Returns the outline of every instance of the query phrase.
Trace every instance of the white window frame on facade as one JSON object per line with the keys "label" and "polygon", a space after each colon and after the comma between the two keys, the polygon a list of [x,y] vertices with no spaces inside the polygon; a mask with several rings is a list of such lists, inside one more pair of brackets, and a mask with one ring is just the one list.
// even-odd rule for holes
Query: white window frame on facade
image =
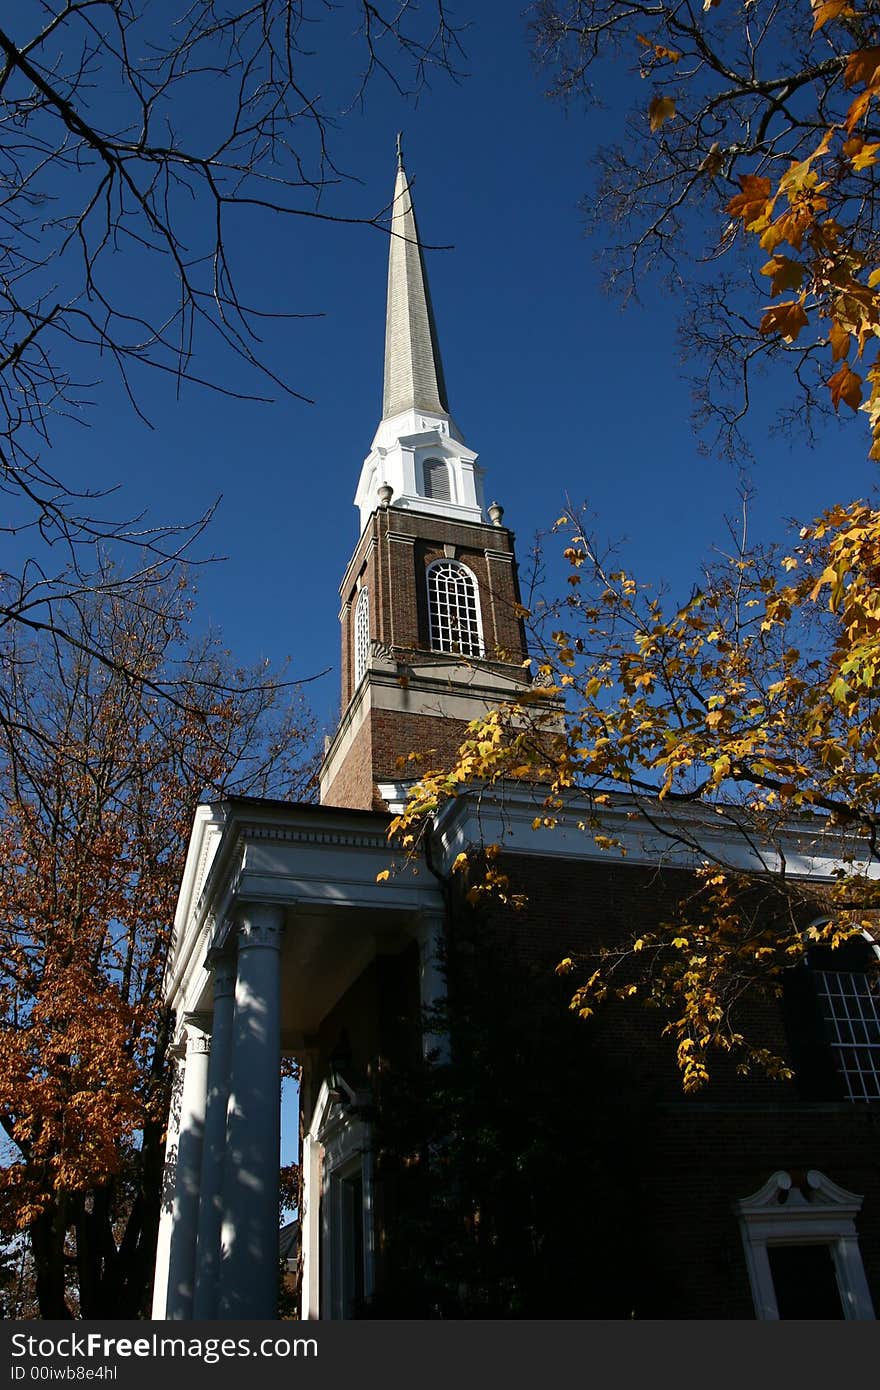
{"label": "white window frame on facade", "polygon": [[[876,988],[872,988],[872,979],[867,973],[849,970],[835,971],[809,966],[816,981],[818,1000],[837,1070],[849,1101],[880,1102],[880,971],[873,977]],[[862,937],[880,961],[880,948],[867,932],[861,932]],[[845,990],[843,982],[848,980],[852,988]],[[824,925],[827,919],[821,919],[813,925]],[[858,1038],[859,1029],[865,1035]]]}
{"label": "white window frame on facade", "polygon": [[874,1310],[859,1248],[855,1221],[864,1198],[840,1187],[819,1171],[810,1169],[802,1187],[796,1184],[788,1171],[776,1171],[759,1190],[736,1203],[747,1268],[756,1315],[759,1320],[779,1320],[780,1316],[768,1252],[771,1246],[827,1245],[830,1250],[844,1317],[848,1320],[874,1320]]}
{"label": "white window frame on facade", "polygon": [[[482,657],[485,652],[478,581],[472,571],[460,561],[445,558],[429,564],[426,575],[430,646],[433,651],[472,657]],[[460,642],[455,646],[452,631],[457,624],[460,634],[462,616],[469,636],[467,644]],[[441,592],[439,583],[443,570],[458,576],[455,588],[444,575],[445,592]]]}
{"label": "white window frame on facade", "polygon": [[355,611],[354,634],[354,686],[358,685],[368,669],[371,646],[369,590],[365,585],[359,592]]}
{"label": "white window frame on facade", "polygon": [[369,1125],[352,1109],[358,1098],[343,1081],[334,1091],[323,1082],[303,1147],[303,1165],[305,1182],[303,1219],[301,1226],[303,1245],[302,1315],[303,1320],[345,1320],[349,1315],[345,1275],[350,1253],[345,1248],[345,1226],[342,1183],[360,1174],[363,1198],[362,1260],[361,1278],[364,1301],[371,1299],[375,1285],[374,1202],[372,1139]]}

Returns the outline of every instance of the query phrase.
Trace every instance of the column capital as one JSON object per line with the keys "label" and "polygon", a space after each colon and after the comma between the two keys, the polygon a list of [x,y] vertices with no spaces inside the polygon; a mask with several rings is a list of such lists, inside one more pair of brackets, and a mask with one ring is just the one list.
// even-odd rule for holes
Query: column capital
{"label": "column capital", "polygon": [[244,903],[237,906],[234,915],[234,926],[237,936],[239,952],[255,947],[261,947],[279,950],[285,922],[284,908],[277,904],[251,903]]}
{"label": "column capital", "polygon": [[185,1050],[187,1056],[197,1054],[209,1054],[211,1045],[210,1016],[205,1013],[185,1013],[183,1021],[185,1030]]}
{"label": "column capital", "polygon": [[214,999],[231,996],[234,991],[236,968],[235,957],[232,951],[219,948],[212,948],[207,954],[205,965],[212,975]]}

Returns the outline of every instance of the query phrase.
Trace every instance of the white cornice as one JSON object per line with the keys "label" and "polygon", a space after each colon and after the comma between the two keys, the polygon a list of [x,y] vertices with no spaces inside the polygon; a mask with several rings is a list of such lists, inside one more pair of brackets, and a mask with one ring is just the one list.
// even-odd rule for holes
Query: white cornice
{"label": "white cornice", "polygon": [[438,885],[432,875],[403,875],[379,881],[376,874],[391,865],[392,856],[387,841],[387,815],[328,807],[241,799],[202,808],[194,823],[189,854],[193,862],[199,862],[208,825],[221,826],[210,867],[198,893],[182,893],[175,925],[176,944],[165,984],[165,999],[177,1010],[198,1008],[211,980],[205,967],[208,950],[223,943],[239,902],[269,902],[311,914],[337,914],[353,908],[377,913],[389,921],[402,913],[405,919],[440,910]]}
{"label": "white cornice", "polygon": [[[844,855],[854,855],[871,877],[880,877],[880,865],[872,865],[859,839],[847,839],[841,830],[828,831],[820,817],[792,820],[780,826],[773,838],[759,843],[745,811],[732,806],[716,808],[703,803],[650,802],[615,793],[607,805],[594,806],[586,796],[569,798],[555,825],[534,824],[555,813],[544,809],[545,789],[538,784],[507,784],[502,792],[464,795],[443,805],[436,819],[435,854],[438,869],[448,873],[457,855],[474,845],[497,842],[509,853],[560,859],[692,869],[715,860],[744,871],[778,873],[783,869],[792,878],[830,882],[843,863]],[[599,848],[589,825],[591,815],[598,819],[597,832],[623,847]]]}

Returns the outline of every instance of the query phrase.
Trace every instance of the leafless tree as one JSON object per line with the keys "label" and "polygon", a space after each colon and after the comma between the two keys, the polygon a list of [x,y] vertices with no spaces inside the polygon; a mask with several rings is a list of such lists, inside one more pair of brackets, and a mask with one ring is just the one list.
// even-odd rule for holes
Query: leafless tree
{"label": "leafless tree", "polygon": [[[681,331],[683,355],[700,359],[696,383],[698,417],[717,428],[716,443],[737,454],[746,446],[739,430],[756,370],[785,355],[794,369],[797,402],[785,415],[812,430],[815,416],[828,413],[827,392],[819,392],[818,345],[788,344],[757,331],[769,285],[755,272],[754,249],[740,254],[736,223],[725,210],[744,173],[767,176],[775,185],[790,163],[811,151],[829,126],[842,121],[854,94],[845,81],[847,53],[878,44],[880,6],[873,0],[858,4],[858,14],[840,15],[813,36],[814,6],[782,0],[729,0],[710,6],[698,0],[537,0],[531,11],[536,51],[552,75],[552,92],[566,99],[600,104],[610,76],[633,100],[618,141],[596,152],[597,182],[583,204],[589,225],[603,234],[603,254],[610,281],[634,295],[651,269],[667,275],[687,304]],[[880,255],[880,227],[874,166],[857,169],[850,164],[828,192],[828,216],[856,226],[866,257]],[[872,110],[858,130],[865,143],[880,138]],[[669,100],[652,124],[648,113]]]}
{"label": "leafless tree", "polygon": [[[327,188],[341,178],[330,147],[334,114],[322,98],[321,83],[349,63],[353,101],[377,72],[405,93],[418,92],[433,68],[450,69],[458,41],[439,0],[344,0],[342,7],[322,0],[22,0],[0,22],[0,482],[5,499],[0,532],[26,540],[24,564],[5,564],[0,579],[0,645],[13,627],[49,631],[70,644],[79,639],[61,625],[59,603],[123,586],[143,603],[151,585],[162,589],[178,559],[208,522],[210,509],[193,524],[153,524],[88,477],[73,477],[52,449],[61,418],[83,419],[109,373],[138,413],[142,369],[231,395],[256,399],[298,391],[261,352],[260,329],[279,306],[251,304],[240,289],[246,241],[230,232],[230,220],[265,215],[382,225],[382,213],[343,220],[326,205]],[[219,345],[225,354],[226,375],[205,374],[202,349]],[[138,556],[136,571],[118,561],[126,547]],[[350,19],[348,48],[336,35]],[[118,567],[106,566],[108,547]]]}

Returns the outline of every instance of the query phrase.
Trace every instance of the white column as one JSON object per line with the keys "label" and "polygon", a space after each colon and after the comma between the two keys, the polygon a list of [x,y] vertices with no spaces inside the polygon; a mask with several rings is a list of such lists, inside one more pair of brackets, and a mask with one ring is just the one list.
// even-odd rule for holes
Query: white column
{"label": "white column", "polygon": [[280,1154],[280,948],[284,922],[284,909],[273,905],[241,905],[238,910],[238,948],[223,1190],[219,1316],[230,1319],[275,1319],[278,1291],[278,1197]]}
{"label": "white column", "polygon": [[169,1265],[174,1212],[174,1191],[184,1071],[184,1061],[182,1057],[174,1058],[172,1053],[173,1069],[169,1114],[167,1123],[159,1224],[154,1272],[153,1298],[151,1316],[155,1320],[164,1320],[166,1316]]}
{"label": "white column", "polygon": [[196,1275],[193,1316],[197,1320],[216,1319],[218,1301],[223,1181],[233,1024],[235,973],[235,957],[214,954],[208,961],[213,977],[213,1008],[202,1160],[196,1258]]}
{"label": "white column", "polygon": [[185,1020],[186,1052],[175,1175],[173,1219],[169,1263],[167,1300],[165,1317],[169,1319],[192,1319],[202,1151],[203,1143],[210,1036],[200,1015],[187,1015]]}
{"label": "white column", "polygon": [[304,1137],[301,1159],[303,1174],[303,1209],[300,1215],[300,1234],[302,1246],[302,1284],[300,1294],[302,1320],[317,1320],[320,1315],[320,1251],[321,1231],[320,1220],[323,1149],[317,1138],[309,1134]]}

